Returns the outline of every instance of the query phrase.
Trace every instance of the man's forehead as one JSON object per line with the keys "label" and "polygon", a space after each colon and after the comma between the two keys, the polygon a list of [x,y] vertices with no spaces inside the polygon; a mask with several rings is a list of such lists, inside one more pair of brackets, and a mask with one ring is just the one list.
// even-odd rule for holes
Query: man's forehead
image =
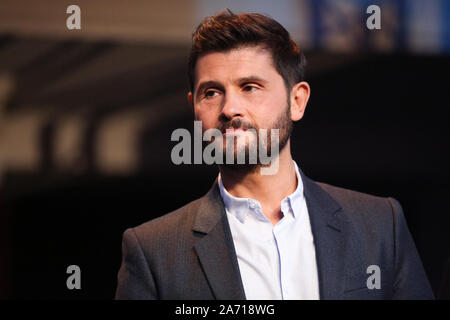
{"label": "man's forehead", "polygon": [[[208,80],[222,78],[225,76],[231,76],[234,78],[243,78],[255,75],[258,75],[263,78],[265,74],[276,71],[273,67],[271,51],[261,46],[247,46],[229,50],[224,52],[212,52],[202,55],[197,61],[195,73],[196,73],[196,84]],[[269,67],[272,66],[273,70]]]}
{"label": "man's forehead", "polygon": [[255,62],[255,59],[259,60],[263,60],[272,59],[271,51],[264,47],[260,45],[256,46],[243,46],[224,51],[218,51],[208,52],[200,56],[197,61],[197,68],[198,68],[205,64],[217,64],[235,62]]}

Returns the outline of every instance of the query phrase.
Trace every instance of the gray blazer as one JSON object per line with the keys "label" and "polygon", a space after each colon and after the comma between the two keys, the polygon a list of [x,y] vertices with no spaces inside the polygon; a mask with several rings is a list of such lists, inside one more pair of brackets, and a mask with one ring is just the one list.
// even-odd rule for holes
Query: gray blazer
{"label": "gray blazer", "polygon": [[[434,299],[433,294],[405,220],[400,204],[394,198],[381,198],[312,181],[300,170],[315,244],[319,283],[320,299]],[[231,233],[216,180],[207,194],[175,211],[134,228],[127,229],[123,235],[122,249],[123,259],[118,275],[116,299],[222,299],[237,300],[246,299]],[[370,289],[366,286],[369,275],[366,269],[371,265],[379,265],[381,289]]]}

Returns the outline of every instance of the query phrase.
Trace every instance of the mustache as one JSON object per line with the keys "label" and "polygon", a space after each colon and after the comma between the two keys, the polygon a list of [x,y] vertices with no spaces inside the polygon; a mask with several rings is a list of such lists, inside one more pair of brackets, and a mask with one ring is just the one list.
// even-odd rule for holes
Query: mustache
{"label": "mustache", "polygon": [[218,129],[223,133],[225,133],[227,129],[232,129],[230,128],[237,129],[241,129],[245,130],[250,129],[256,129],[251,123],[240,118],[235,118],[231,120],[220,124],[217,129]]}

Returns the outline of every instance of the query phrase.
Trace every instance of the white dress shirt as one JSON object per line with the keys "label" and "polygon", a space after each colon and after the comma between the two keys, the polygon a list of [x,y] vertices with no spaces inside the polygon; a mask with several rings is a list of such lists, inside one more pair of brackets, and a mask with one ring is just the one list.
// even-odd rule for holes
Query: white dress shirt
{"label": "white dress shirt", "polygon": [[309,216],[304,196],[302,180],[296,163],[294,161],[298,183],[296,191],[281,201],[281,210],[284,217],[274,226],[264,215],[259,201],[248,198],[238,198],[231,195],[224,187],[219,173],[218,179],[220,192],[224,202],[235,248],[246,298],[250,300],[262,299],[277,300],[307,299],[311,300],[319,299],[318,275],[316,262],[315,249]]}

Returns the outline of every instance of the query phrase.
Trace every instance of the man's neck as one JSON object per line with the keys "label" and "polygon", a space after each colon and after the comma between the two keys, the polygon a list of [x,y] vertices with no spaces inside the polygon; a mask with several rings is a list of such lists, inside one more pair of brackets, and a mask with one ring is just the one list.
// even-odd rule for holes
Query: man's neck
{"label": "man's neck", "polygon": [[261,175],[260,170],[253,170],[250,172],[235,170],[224,167],[219,168],[223,185],[228,192],[235,197],[242,198],[249,198],[257,200],[261,203],[264,215],[275,225],[283,216],[280,207],[282,199],[293,193],[297,186],[297,180],[295,172],[295,166],[292,160],[289,142],[279,154],[279,167],[277,172],[272,175]]}

